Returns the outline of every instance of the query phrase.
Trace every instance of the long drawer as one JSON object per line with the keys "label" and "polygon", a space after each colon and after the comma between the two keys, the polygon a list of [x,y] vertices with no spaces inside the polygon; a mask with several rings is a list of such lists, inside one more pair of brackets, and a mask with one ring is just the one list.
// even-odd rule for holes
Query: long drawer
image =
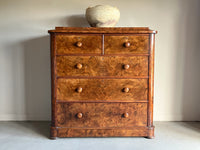
{"label": "long drawer", "polygon": [[56,87],[57,93],[56,91],[58,100],[69,101],[119,101],[125,102],[123,101],[142,101],[147,100],[148,84],[148,80],[146,79],[71,79],[59,78],[57,82],[57,89]]}
{"label": "long drawer", "polygon": [[60,77],[69,76],[88,76],[86,77],[95,76],[111,76],[120,77],[141,76],[148,76],[148,56],[96,56],[57,56],[56,58],[56,62],[57,76],[62,76]]}
{"label": "long drawer", "polygon": [[70,127],[77,128],[81,127],[90,128],[90,127],[95,128],[102,128],[107,127],[105,128],[114,127],[127,127],[142,126],[146,126],[147,124],[147,103],[57,103],[56,106],[56,110],[57,118],[56,123],[58,127]]}

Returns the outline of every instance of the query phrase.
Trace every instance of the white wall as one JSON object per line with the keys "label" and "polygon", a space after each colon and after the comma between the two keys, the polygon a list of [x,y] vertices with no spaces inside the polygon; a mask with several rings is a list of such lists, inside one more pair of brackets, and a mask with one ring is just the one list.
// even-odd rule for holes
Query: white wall
{"label": "white wall", "polygon": [[118,7],[121,12],[121,18],[117,26],[148,26],[153,29],[158,30],[156,37],[155,78],[155,82],[154,119],[163,121],[182,120],[200,120],[200,111],[199,107],[200,101],[200,62],[199,58],[200,54],[200,0],[104,0],[48,0],[0,0],[0,120],[50,120],[50,57],[48,29],[52,29],[56,26],[88,26],[83,16],[87,7],[99,4],[109,4]]}

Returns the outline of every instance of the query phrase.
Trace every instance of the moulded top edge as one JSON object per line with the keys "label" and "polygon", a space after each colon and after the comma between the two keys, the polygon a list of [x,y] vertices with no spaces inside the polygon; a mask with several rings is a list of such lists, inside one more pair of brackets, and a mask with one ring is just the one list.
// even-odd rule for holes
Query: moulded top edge
{"label": "moulded top edge", "polygon": [[154,30],[151,30],[147,27],[55,27],[55,29],[53,30],[48,30],[49,33],[115,33],[117,34],[124,33],[122,34],[127,33],[144,34],[148,34],[152,33],[155,34],[158,32]]}

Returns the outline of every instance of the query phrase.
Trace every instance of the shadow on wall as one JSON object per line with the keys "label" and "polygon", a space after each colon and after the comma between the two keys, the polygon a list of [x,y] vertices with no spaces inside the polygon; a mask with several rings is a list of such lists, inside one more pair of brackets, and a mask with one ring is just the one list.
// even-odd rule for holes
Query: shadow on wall
{"label": "shadow on wall", "polygon": [[200,1],[196,0],[192,1],[186,1],[188,2],[187,6],[187,10],[186,29],[185,28],[186,36],[186,40],[184,44],[185,48],[184,65],[184,73],[183,84],[184,82],[183,89],[183,108],[182,112],[184,117],[183,120],[190,120],[190,118],[194,121],[200,121],[200,108],[199,110],[200,102],[200,78],[199,80],[200,74],[200,27],[199,29],[200,23]]}
{"label": "shadow on wall", "polygon": [[25,100],[26,114],[30,120],[49,120],[50,118],[50,107],[51,100],[50,79],[50,43],[49,36],[45,36],[33,39],[23,42],[22,45],[24,46],[25,70]]}
{"label": "shadow on wall", "polygon": [[[20,55],[24,55],[22,62],[23,62],[24,69],[22,69],[20,74],[17,67],[15,69],[18,73],[12,76],[16,79],[18,75],[22,76],[24,81],[18,80],[14,85],[14,97],[16,97],[13,108],[12,108],[17,115],[20,108],[24,107],[24,113],[26,118],[22,119],[29,120],[50,120],[51,97],[50,84],[50,51],[49,36],[45,36],[23,41],[19,43],[15,46],[12,46],[12,49],[16,49],[17,45],[19,45],[23,53]],[[29,129],[34,129],[34,132],[41,134],[46,137],[50,133],[45,130],[41,132],[41,128],[46,128],[37,125],[39,124],[33,124]],[[20,92],[24,94],[24,102],[20,102],[23,103],[19,105],[20,98],[18,93],[15,91],[19,91],[21,86],[24,90]],[[29,126],[24,125],[21,123],[15,122],[22,126],[29,128]],[[50,129],[47,125],[46,129]],[[13,53],[16,55],[18,53]],[[24,85],[20,84],[24,83]]]}
{"label": "shadow on wall", "polygon": [[182,114],[181,119],[185,121],[200,121],[200,111],[199,107],[200,103],[200,82],[199,78],[200,74],[200,28],[199,30],[200,22],[200,1],[196,0],[190,1],[181,1],[180,4],[182,10],[180,20],[178,20],[178,27],[177,32],[178,44],[176,56],[176,68],[175,81],[176,85],[174,88],[174,101],[173,105],[175,111],[178,107],[182,110]]}

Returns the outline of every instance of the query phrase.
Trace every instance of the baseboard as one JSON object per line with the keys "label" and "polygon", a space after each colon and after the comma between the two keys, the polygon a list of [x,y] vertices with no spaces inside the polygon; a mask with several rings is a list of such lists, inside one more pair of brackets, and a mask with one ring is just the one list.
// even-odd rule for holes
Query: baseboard
{"label": "baseboard", "polygon": [[195,115],[191,116],[186,116],[188,117],[181,115],[158,115],[160,116],[156,116],[154,117],[154,121],[200,121],[200,117],[198,116],[193,116]]}
{"label": "baseboard", "polygon": [[6,114],[4,115],[0,114],[0,121],[50,121],[50,116],[49,114],[43,115],[45,114],[41,115],[33,115],[17,114]]}

